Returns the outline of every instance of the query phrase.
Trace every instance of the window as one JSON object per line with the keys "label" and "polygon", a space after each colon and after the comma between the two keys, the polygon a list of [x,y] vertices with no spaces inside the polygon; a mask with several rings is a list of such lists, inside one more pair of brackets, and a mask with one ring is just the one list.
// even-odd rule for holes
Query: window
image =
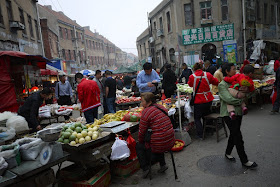
{"label": "window", "polygon": [[95,48],[95,42],[93,40],[92,46],[94,50]]}
{"label": "window", "polygon": [[62,49],[62,56],[65,61],[66,56],[65,51],[65,49]]}
{"label": "window", "polygon": [[222,8],[221,6],[222,14],[222,19],[223,21],[228,20],[228,7],[227,0],[221,0],[221,4]]}
{"label": "window", "polygon": [[92,43],[89,39],[89,48],[92,49]]}
{"label": "window", "polygon": [[29,14],[28,16],[28,20],[30,35],[33,39],[34,38],[34,34],[33,29],[31,16]]}
{"label": "window", "polygon": [[[20,22],[25,25],[24,15],[23,10],[19,8]],[[26,34],[26,27],[23,31],[22,29],[22,33],[25,34]]]}
{"label": "window", "polygon": [[73,55],[75,62],[76,60],[76,53],[74,49],[73,51]]}
{"label": "window", "polygon": [[35,24],[35,28],[36,32],[37,40],[41,40],[40,39],[39,31],[38,24],[37,20],[34,20]]}
{"label": "window", "polygon": [[74,33],[72,29],[70,32],[71,33],[71,37],[72,39],[75,38],[74,35]]}
{"label": "window", "polygon": [[264,3],[264,22],[266,22],[267,18],[267,7],[268,7],[267,3]]}
{"label": "window", "polygon": [[205,1],[207,2],[202,2],[200,3],[201,13],[201,19],[212,19],[211,12],[211,2],[209,1]]}
{"label": "window", "polygon": [[271,5],[271,19],[272,25],[275,21],[275,17],[276,17],[275,13],[275,9],[274,5]]}
{"label": "window", "polygon": [[260,9],[260,5],[259,0],[256,1],[256,5],[257,19],[260,20],[261,18]]}
{"label": "window", "polygon": [[4,26],[4,21],[2,13],[2,9],[0,5],[0,24],[3,24]]}
{"label": "window", "polygon": [[81,40],[83,40],[83,35],[84,34],[80,33],[81,37]]}
{"label": "window", "polygon": [[72,60],[71,55],[71,50],[68,50],[68,56],[69,60]]}
{"label": "window", "polygon": [[184,4],[184,11],[185,21],[185,25],[193,25],[193,19],[192,8],[192,4],[190,3],[188,4]]}
{"label": "window", "polygon": [[65,39],[68,39],[68,31],[66,27],[65,30]]}
{"label": "window", "polygon": [[159,19],[160,27],[160,28],[163,32],[163,21],[161,16]]}
{"label": "window", "polygon": [[171,25],[171,21],[170,12],[168,12],[166,13],[167,19],[167,26],[168,32],[171,32],[171,28],[172,30]]}
{"label": "window", "polygon": [[156,27],[156,20],[154,23],[154,30],[158,29]]}
{"label": "window", "polygon": [[76,30],[76,36],[79,42],[79,39],[80,41],[79,34]]}
{"label": "window", "polygon": [[6,5],[9,22],[10,21],[14,20],[13,19],[12,7],[11,2],[10,0],[6,0]]}
{"label": "window", "polygon": [[63,38],[62,28],[60,26],[59,29],[60,38]]}

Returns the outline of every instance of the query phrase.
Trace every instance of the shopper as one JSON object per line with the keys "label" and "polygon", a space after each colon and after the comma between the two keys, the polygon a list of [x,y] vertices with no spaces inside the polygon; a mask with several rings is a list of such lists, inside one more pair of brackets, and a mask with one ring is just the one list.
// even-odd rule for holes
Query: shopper
{"label": "shopper", "polygon": [[73,95],[72,90],[72,88],[69,82],[69,81],[66,80],[66,76],[65,75],[61,75],[63,76],[60,76],[60,80],[56,85],[55,90],[55,94],[57,101],[58,104],[61,105],[71,105],[72,103],[71,99]]}
{"label": "shopper", "polygon": [[[223,80],[218,86],[219,90],[219,94],[221,103],[220,110],[220,115],[228,126],[230,133],[226,150],[225,155],[226,158],[231,161],[235,161],[235,159],[231,154],[234,147],[235,146],[237,150],[237,152],[241,161],[242,165],[248,168],[254,168],[258,165],[254,162],[249,161],[245,152],[244,147],[244,143],[241,131],[242,117],[242,110],[241,106],[242,100],[240,99],[235,98],[229,93],[228,89],[231,85]],[[236,68],[234,64],[232,63],[227,63],[222,66],[222,71],[225,77],[231,77],[235,75],[236,73]],[[235,106],[235,111],[236,117],[235,119],[231,119],[227,110],[227,105],[230,104]]]}
{"label": "shopper", "polygon": [[108,71],[106,71],[106,79],[105,83],[106,91],[105,95],[106,97],[107,108],[109,113],[115,113],[116,111],[116,106],[115,102],[116,98],[116,89],[117,85],[116,80],[112,78],[112,72]]}
{"label": "shopper", "polygon": [[131,87],[132,93],[133,91],[133,96],[137,97],[141,96],[140,95],[139,89],[136,84],[136,79],[132,79]]}
{"label": "shopper", "polygon": [[279,63],[276,67],[275,65],[276,71],[276,75],[275,77],[276,79],[274,83],[274,90],[276,90],[277,94],[276,99],[273,105],[273,111],[272,109],[271,114],[274,114],[279,112],[280,102],[280,65]]}
{"label": "shopper", "polygon": [[211,73],[213,76],[216,70],[216,67],[212,65],[210,61],[208,60],[206,60],[204,64],[204,67],[205,71]]}
{"label": "shopper", "polygon": [[[210,109],[214,98],[211,92],[210,88],[210,84],[217,85],[219,84],[219,81],[211,74],[202,70],[203,66],[201,63],[195,63],[193,70],[196,72],[190,76],[189,79],[188,83],[190,87],[193,87],[194,92],[195,92],[200,81],[200,83],[200,84],[194,100],[194,117],[196,128],[198,138],[202,139],[203,137],[203,126],[201,121],[201,117],[202,118],[210,113]],[[201,78],[201,83],[200,80]]]}
{"label": "shopper", "polygon": [[138,74],[136,82],[138,87],[140,91],[140,93],[151,92],[155,94],[156,90],[156,84],[160,83],[160,78],[156,71],[152,69],[152,64],[147,62],[143,66],[143,70]]}
{"label": "shopper", "polygon": [[[146,92],[141,94],[141,103],[144,108],[140,122],[139,127],[138,138],[139,142],[136,146],[137,154],[140,164],[140,165],[143,170],[143,178],[146,178],[150,171],[150,162],[158,161],[160,164],[160,169],[157,171],[161,173],[168,169],[165,162],[164,152],[171,150],[174,144],[175,140],[173,126],[169,118],[165,113],[168,113],[167,109],[161,105],[156,104],[156,99],[154,94],[150,92]],[[150,140],[148,140],[148,134],[150,130],[151,132]]]}
{"label": "shopper", "polygon": [[[214,77],[218,79],[219,83],[223,80],[223,75],[221,67],[217,70],[216,71],[214,74]],[[218,86],[214,85],[212,85],[212,90],[213,94],[217,94],[218,92]]]}
{"label": "shopper", "polygon": [[250,64],[250,62],[246,59],[245,59],[241,68],[240,69],[240,73],[244,73],[243,72],[245,66]]}
{"label": "shopper", "polygon": [[30,96],[27,99],[24,103],[23,106],[20,107],[18,111],[18,114],[24,117],[28,123],[28,126],[33,129],[31,130],[34,132],[42,129],[38,120],[39,107],[43,104],[44,100],[46,100],[50,98],[52,93],[50,89],[49,88],[45,88],[41,91],[39,91],[34,93]]}
{"label": "shopper", "polygon": [[86,119],[87,123],[91,123],[94,122],[94,119],[97,119],[98,113],[98,107],[101,105],[100,100],[100,91],[98,86],[96,82],[92,80],[87,80],[86,77],[85,79],[81,73],[78,73],[75,75],[75,79],[78,84],[77,89],[79,101],[80,101],[82,106],[82,110]]}
{"label": "shopper", "polygon": [[187,64],[185,63],[182,64],[182,69],[183,69],[182,73],[179,79],[179,82],[182,83],[183,78],[185,78],[185,82],[183,83],[187,83],[189,79],[189,76],[192,75],[192,70],[188,68]]}
{"label": "shopper", "polygon": [[105,75],[108,70],[106,70],[103,74],[101,79],[101,83],[104,85],[103,88],[103,95],[104,93],[103,102],[103,109],[104,109],[103,113],[104,115],[108,113],[108,111],[106,99],[106,89],[105,84],[107,77],[106,79],[106,75]]}
{"label": "shopper", "polygon": [[100,92],[100,100],[102,107],[104,103],[104,94],[103,90],[104,90],[103,88],[104,86],[102,82],[101,81],[101,76],[102,78],[101,72],[100,70],[96,70],[95,75],[95,77],[93,79],[97,84],[99,88]]}
{"label": "shopper", "polygon": [[171,65],[169,64],[167,64],[165,68],[166,68],[165,72],[163,73],[163,77],[162,88],[166,97],[166,98],[170,98],[171,96],[172,94],[173,96],[175,89],[176,91],[176,77],[174,71],[171,70]]}
{"label": "shopper", "polygon": [[132,78],[127,74],[126,73],[123,79],[124,83],[124,87],[128,89],[130,89],[131,85],[131,82]]}

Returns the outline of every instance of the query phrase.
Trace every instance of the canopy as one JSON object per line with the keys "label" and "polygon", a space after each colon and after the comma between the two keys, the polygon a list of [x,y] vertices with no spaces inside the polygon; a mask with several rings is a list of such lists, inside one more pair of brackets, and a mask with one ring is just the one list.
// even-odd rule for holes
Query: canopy
{"label": "canopy", "polygon": [[[56,73],[55,75],[66,75],[66,73],[65,72],[54,67],[48,64],[46,65],[46,69]],[[52,73],[51,75],[53,75]]]}
{"label": "canopy", "polygon": [[84,75],[95,75],[95,71],[94,71],[87,69],[83,69],[85,70],[81,70],[80,73],[82,73]]}
{"label": "canopy", "polygon": [[114,72],[113,70],[113,74],[128,73],[134,72],[136,71],[128,67],[124,67],[123,65],[121,66],[116,70]]}
{"label": "canopy", "polygon": [[144,58],[143,60],[136,63],[129,67],[131,69],[135,71],[141,71],[143,69],[143,65],[144,65],[146,61]]}

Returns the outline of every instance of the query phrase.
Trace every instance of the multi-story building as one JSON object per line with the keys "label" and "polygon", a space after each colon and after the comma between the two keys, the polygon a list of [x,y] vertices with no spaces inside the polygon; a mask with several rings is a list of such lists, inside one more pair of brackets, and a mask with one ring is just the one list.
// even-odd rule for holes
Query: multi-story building
{"label": "multi-story building", "polygon": [[29,54],[36,55],[44,55],[43,52],[40,29],[40,23],[38,22],[37,9],[37,0],[28,0],[24,1],[10,0],[1,0],[0,3],[0,50],[5,50],[20,51],[25,52]]}
{"label": "multi-story building", "polygon": [[[253,40],[265,39],[269,43],[278,38],[279,29],[278,29],[280,10],[278,4],[280,0],[244,0],[245,26],[245,31],[243,28],[243,7],[242,0],[231,1],[227,0],[163,0],[153,11],[149,13],[149,18],[150,26],[148,32],[146,29],[137,39],[137,44],[138,54],[140,59],[152,57],[153,63],[157,66],[161,66],[167,62],[175,64],[179,67],[182,62],[192,64],[200,59],[205,60],[211,60],[217,56],[221,56],[224,61],[230,61],[243,62],[244,58],[251,56],[248,52]],[[244,33],[245,35],[245,41],[247,48],[246,55],[244,55]],[[276,52],[278,48],[268,47]]]}

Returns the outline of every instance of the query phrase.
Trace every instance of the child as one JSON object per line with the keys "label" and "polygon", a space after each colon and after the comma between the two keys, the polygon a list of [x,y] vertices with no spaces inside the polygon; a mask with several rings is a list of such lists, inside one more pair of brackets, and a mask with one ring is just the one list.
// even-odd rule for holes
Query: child
{"label": "child", "polygon": [[[230,94],[236,98],[243,99],[241,98],[245,98],[246,94],[255,90],[254,85],[254,83],[252,79],[254,71],[254,67],[250,65],[245,65],[243,70],[244,74],[237,74],[231,77],[225,77],[224,80],[225,81],[232,84],[228,90],[229,90]],[[227,109],[230,115],[231,119],[235,119],[235,110],[233,105],[227,105]],[[245,116],[248,112],[248,110],[245,103],[243,101],[241,105],[243,113]]]}

